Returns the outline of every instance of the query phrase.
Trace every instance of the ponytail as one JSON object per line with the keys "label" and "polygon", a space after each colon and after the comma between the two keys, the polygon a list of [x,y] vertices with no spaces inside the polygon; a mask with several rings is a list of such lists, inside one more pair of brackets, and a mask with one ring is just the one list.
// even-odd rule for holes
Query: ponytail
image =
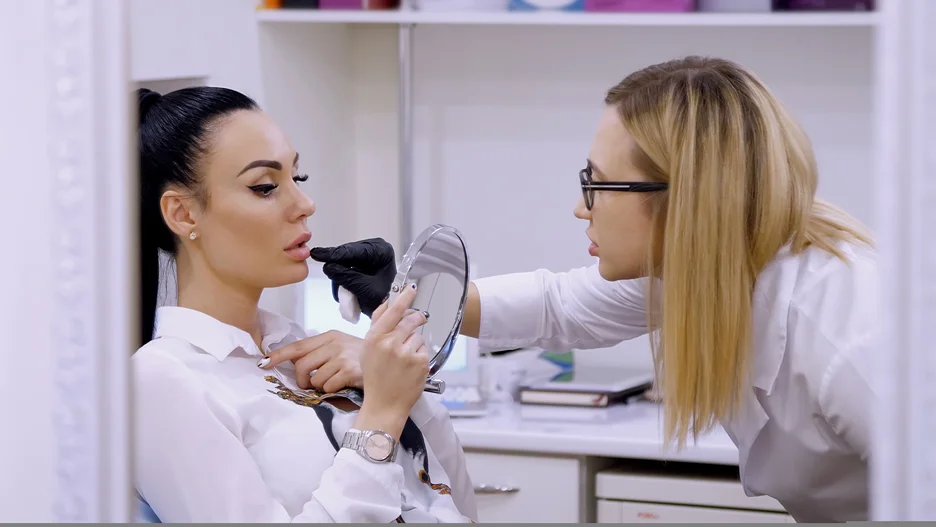
{"label": "ponytail", "polygon": [[[154,330],[159,278],[159,248],[158,233],[160,226],[165,229],[159,208],[159,196],[154,196],[153,181],[149,181],[141,169],[141,190],[139,208],[139,234],[140,304],[139,308],[140,318],[140,346],[144,345],[151,340]],[[141,154],[140,166],[144,164],[143,154],[145,150],[142,131],[148,114],[161,97],[158,93],[145,89],[138,90],[140,139],[139,150]]]}
{"label": "ponytail", "polygon": [[138,89],[138,133],[140,192],[139,214],[140,330],[140,346],[144,345],[153,338],[159,290],[160,249],[173,257],[176,253],[178,240],[162,218],[160,201],[163,193],[170,187],[186,191],[202,206],[206,206],[208,196],[196,173],[197,163],[207,150],[211,125],[218,119],[240,110],[257,110],[257,104],[247,96],[229,89],[210,87],[193,87],[179,90],[163,95],[147,89]]}

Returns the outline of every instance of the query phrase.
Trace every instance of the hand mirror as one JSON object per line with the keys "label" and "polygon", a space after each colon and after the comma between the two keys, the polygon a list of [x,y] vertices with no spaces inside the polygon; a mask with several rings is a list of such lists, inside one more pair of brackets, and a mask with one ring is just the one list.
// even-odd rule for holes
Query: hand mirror
{"label": "hand mirror", "polygon": [[432,379],[441,370],[451,354],[461,326],[469,284],[469,266],[467,249],[460,233],[453,227],[437,224],[424,230],[408,248],[399,265],[397,274],[391,287],[390,300],[395,299],[405,288],[415,283],[418,291],[411,308],[428,312],[430,316],[429,321],[418,329],[430,351],[429,373],[425,391],[441,394],[445,388],[444,381]]}

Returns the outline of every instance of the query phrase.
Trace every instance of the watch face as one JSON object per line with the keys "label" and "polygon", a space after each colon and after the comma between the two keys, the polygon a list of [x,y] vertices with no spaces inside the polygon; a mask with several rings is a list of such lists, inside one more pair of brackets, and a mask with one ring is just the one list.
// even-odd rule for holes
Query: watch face
{"label": "watch face", "polygon": [[368,456],[375,460],[384,460],[389,458],[392,452],[393,445],[391,440],[383,434],[372,434],[367,439],[365,445],[365,450]]}

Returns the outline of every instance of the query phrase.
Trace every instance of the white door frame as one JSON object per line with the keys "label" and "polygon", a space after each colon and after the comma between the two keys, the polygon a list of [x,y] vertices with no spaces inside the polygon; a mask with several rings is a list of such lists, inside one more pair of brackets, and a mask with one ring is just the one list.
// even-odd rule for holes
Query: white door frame
{"label": "white door frame", "polygon": [[876,61],[876,108],[877,160],[874,189],[877,214],[875,228],[881,252],[882,302],[880,317],[883,328],[877,360],[879,404],[873,411],[871,477],[871,520],[936,520],[936,380],[936,35],[931,30],[936,21],[936,0],[879,0],[882,21],[878,30]]}
{"label": "white door frame", "polygon": [[[120,0],[40,0],[11,4],[0,25],[0,70],[14,74],[4,78],[0,92],[7,104],[0,125],[0,152],[7,191],[0,194],[0,217],[8,234],[3,244],[12,250],[0,259],[0,282],[3,286],[0,321],[4,337],[4,366],[0,368],[3,394],[0,457],[0,522],[128,522],[131,518],[129,357],[136,346],[136,198],[138,186],[131,159],[133,137],[130,104],[126,3]],[[9,191],[11,185],[20,185],[20,191]]]}

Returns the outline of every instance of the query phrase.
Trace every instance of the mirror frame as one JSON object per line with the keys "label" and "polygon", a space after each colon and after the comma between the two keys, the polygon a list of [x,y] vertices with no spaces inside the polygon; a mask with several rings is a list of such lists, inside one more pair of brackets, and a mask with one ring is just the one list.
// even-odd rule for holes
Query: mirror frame
{"label": "mirror frame", "polygon": [[430,241],[441,234],[453,235],[459,242],[464,255],[464,284],[459,306],[456,312],[455,321],[451,330],[440,350],[430,360],[430,367],[427,382],[426,391],[442,394],[445,388],[444,381],[433,379],[441,371],[451,354],[462,324],[470,282],[470,263],[467,247],[463,237],[458,229],[444,224],[435,224],[423,230],[415,240],[411,243],[397,267],[398,271],[391,286],[390,301],[394,300],[400,294],[408,280],[409,275],[417,258],[422,252]]}

